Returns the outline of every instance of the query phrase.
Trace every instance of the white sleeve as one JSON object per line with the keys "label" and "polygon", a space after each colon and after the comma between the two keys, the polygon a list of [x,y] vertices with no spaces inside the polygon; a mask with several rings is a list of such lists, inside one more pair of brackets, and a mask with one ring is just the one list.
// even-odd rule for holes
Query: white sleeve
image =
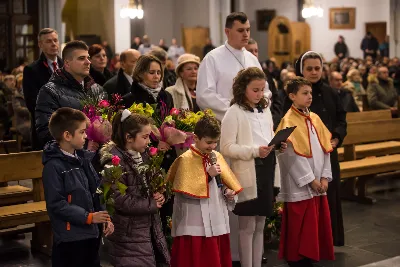
{"label": "white sleeve", "polygon": [[328,179],[328,182],[331,182],[333,178],[332,177],[332,173],[330,157],[330,153],[325,153],[324,156],[324,163],[321,178],[323,177]]}
{"label": "white sleeve", "polygon": [[285,168],[287,173],[289,174],[294,181],[298,187],[302,187],[312,182],[316,178],[310,166],[307,158],[298,155],[294,152],[293,147],[289,142],[288,147],[284,153],[279,153],[278,157],[279,161],[280,169]]}
{"label": "white sleeve", "polygon": [[230,100],[224,97],[216,92],[217,79],[216,75],[215,62],[213,57],[209,56],[202,61],[198,73],[198,77],[196,89],[196,99],[197,103],[201,109],[205,109],[209,108],[216,114],[216,118],[221,121],[229,106]]}
{"label": "white sleeve", "polygon": [[228,158],[244,160],[250,160],[254,158],[259,157],[259,148],[256,146],[251,146],[241,145],[237,144],[237,139],[238,129],[240,126],[237,116],[234,110],[229,109],[226,114],[222,121],[221,126],[221,134],[220,145],[221,153]]}

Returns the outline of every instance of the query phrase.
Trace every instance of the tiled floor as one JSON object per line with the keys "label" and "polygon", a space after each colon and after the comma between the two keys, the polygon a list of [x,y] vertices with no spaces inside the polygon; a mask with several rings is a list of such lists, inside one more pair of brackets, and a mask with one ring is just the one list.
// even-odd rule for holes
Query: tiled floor
{"label": "tiled floor", "polygon": [[[372,206],[359,204],[352,202],[343,202],[346,236],[346,246],[335,248],[336,261],[331,262],[319,262],[314,266],[333,267],[355,267],[359,266],[368,267],[376,266],[383,267],[391,267],[400,266],[400,254],[400,192],[393,192],[384,194],[377,195],[378,202]],[[30,234],[26,234],[25,239],[15,240],[0,240],[0,267],[26,267],[51,266],[50,259],[41,255],[31,255],[29,247]],[[282,261],[277,260],[277,242],[269,245],[266,251],[269,261],[264,267],[269,267],[278,266],[283,267],[287,265]],[[102,253],[103,267],[111,266],[107,262],[105,253]]]}

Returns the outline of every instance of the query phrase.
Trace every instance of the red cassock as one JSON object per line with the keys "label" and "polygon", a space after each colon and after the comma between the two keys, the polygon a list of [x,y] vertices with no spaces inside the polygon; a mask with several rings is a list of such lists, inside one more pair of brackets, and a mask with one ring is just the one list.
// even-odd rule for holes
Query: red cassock
{"label": "red cassock", "polygon": [[284,259],[288,261],[299,261],[305,257],[315,261],[326,260],[334,260],[334,251],[330,215],[327,196],[318,196],[311,199],[295,202],[287,202],[284,207],[282,219],[279,253],[278,255],[279,259]]}
{"label": "red cassock", "polygon": [[225,235],[209,237],[201,236],[179,236],[174,238],[171,253],[171,267],[232,267],[232,262],[231,255],[229,234],[225,234]]}

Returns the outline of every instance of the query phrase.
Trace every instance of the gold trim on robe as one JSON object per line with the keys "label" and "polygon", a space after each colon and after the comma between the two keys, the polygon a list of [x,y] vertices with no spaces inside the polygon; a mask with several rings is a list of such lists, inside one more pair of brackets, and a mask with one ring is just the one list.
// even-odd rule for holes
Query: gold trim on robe
{"label": "gold trim on robe", "polygon": [[[167,174],[166,181],[169,181],[173,183],[173,191],[181,193],[198,198],[209,198],[208,174],[206,170],[206,164],[209,160],[208,156],[203,154],[192,145],[189,150],[184,153],[174,161]],[[217,157],[217,162],[221,168],[221,179],[223,184],[228,188],[238,193],[243,190],[240,184],[221,154],[215,151],[214,152]]]}
{"label": "gold trim on robe", "polygon": [[331,143],[332,134],[330,132],[317,114],[310,112],[308,116],[301,112],[293,106],[292,106],[282,119],[276,131],[277,132],[288,127],[298,126],[293,132],[287,140],[292,143],[294,150],[297,155],[309,158],[313,156],[312,154],[309,129],[307,122],[308,120],[312,125],[312,130],[316,130],[317,136],[320,144],[322,148],[325,153],[329,153],[333,151]]}

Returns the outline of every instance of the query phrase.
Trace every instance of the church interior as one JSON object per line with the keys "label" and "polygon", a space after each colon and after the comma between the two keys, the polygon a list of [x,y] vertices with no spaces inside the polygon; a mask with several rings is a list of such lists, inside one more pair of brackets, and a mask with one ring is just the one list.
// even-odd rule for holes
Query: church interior
{"label": "church interior", "polygon": [[[12,87],[22,95],[23,68],[40,58],[38,34],[42,28],[52,28],[58,33],[60,52],[67,43],[73,40],[82,40],[89,46],[101,44],[107,55],[107,69],[116,76],[122,65],[121,53],[128,49],[135,49],[142,53],[140,49],[159,45],[170,55],[171,47],[179,47],[203,60],[209,52],[225,43],[225,19],[231,12],[245,12],[250,23],[250,37],[257,45],[257,54],[261,67],[269,73],[278,93],[283,92],[290,75],[296,76],[295,63],[305,51],[317,51],[323,59],[322,81],[342,94],[348,93],[354,105],[343,102],[343,106],[346,111],[347,135],[337,150],[340,167],[340,189],[345,241],[343,246],[334,246],[335,260],[315,263],[315,267],[389,267],[400,266],[400,154],[400,0],[279,0],[161,0],[38,0],[0,0],[0,108],[4,108],[0,118],[0,267],[27,267],[52,266],[51,261],[52,232],[45,205],[42,181],[42,151],[34,151],[23,130],[30,132],[31,122],[30,114],[25,107],[28,119],[13,107],[14,95],[7,100],[7,91]],[[369,96],[370,84],[382,79],[392,86],[395,95],[393,104],[386,103],[384,108],[376,108]],[[263,267],[287,267],[286,261],[278,259],[279,238],[267,230],[264,239],[264,258]],[[108,254],[108,241],[104,238],[100,249],[101,267],[112,266]],[[178,62],[173,58],[167,57],[165,68],[174,73]],[[232,266],[241,266],[237,261]],[[372,39],[375,46],[371,48]]]}

